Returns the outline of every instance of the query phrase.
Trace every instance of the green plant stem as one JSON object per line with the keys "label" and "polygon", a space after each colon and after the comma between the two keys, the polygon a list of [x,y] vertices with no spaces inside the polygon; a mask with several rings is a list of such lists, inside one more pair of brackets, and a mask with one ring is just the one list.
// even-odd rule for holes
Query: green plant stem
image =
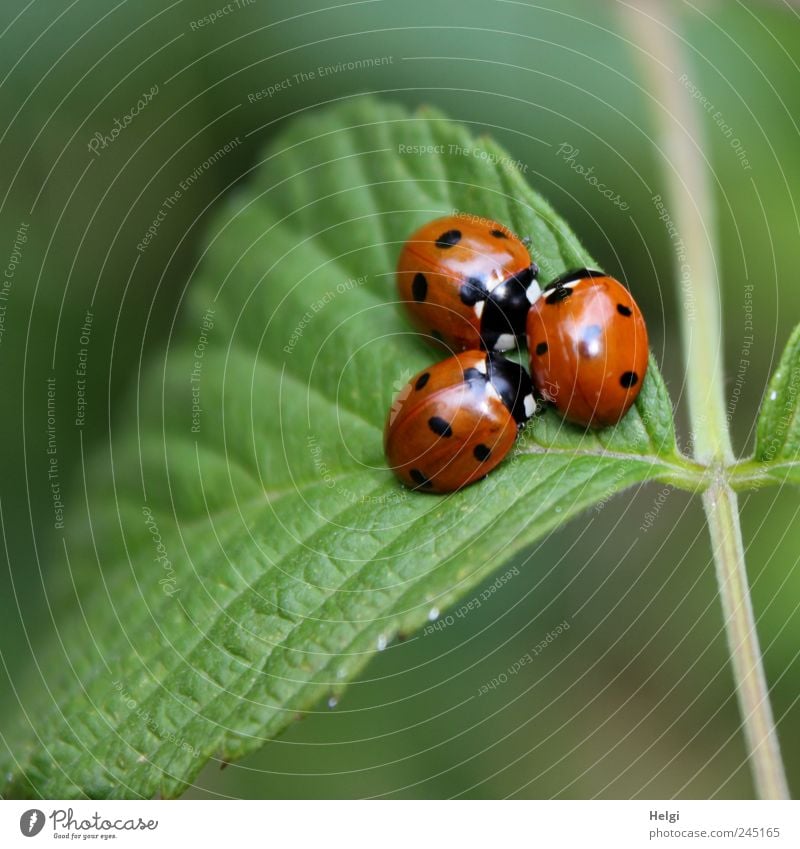
{"label": "green plant stem", "polygon": [[768,689],[762,662],[749,591],[738,509],[738,497],[728,484],[720,480],[702,494],[711,536],[719,589],[744,732],[755,784],[760,797],[766,799],[789,799],[788,787],[783,769],[779,745],[769,700]]}
{"label": "green plant stem", "polygon": [[797,483],[800,470],[800,462],[796,461],[774,462],[765,463],[750,459],[737,462],[726,469],[727,478],[731,486],[735,491],[750,490],[793,482]]}
{"label": "green plant stem", "polygon": [[635,4],[623,7],[622,17],[638,48],[656,121],[657,141],[667,170],[666,206],[685,248],[686,264],[679,272],[678,289],[682,296],[681,317],[687,393],[694,459],[709,466],[713,482],[703,494],[732,669],[748,755],[757,795],[765,799],[789,798],[750,597],[736,494],[728,482],[727,467],[734,462],[723,392],[721,307],[715,260],[713,206],[698,114],[680,76],[689,68],[665,4],[651,0],[639,0]]}

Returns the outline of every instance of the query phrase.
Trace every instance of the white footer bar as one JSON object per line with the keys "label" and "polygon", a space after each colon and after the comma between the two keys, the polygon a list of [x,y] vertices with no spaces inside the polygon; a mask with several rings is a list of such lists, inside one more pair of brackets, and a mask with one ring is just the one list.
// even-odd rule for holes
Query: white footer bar
{"label": "white footer bar", "polygon": [[0,801],[0,847],[87,843],[150,847],[212,846],[227,849],[240,846],[317,847],[324,849],[408,849],[415,846],[493,849],[499,847],[579,847],[583,849],[659,847],[800,847],[800,803],[739,801],[414,801],[175,801]]}

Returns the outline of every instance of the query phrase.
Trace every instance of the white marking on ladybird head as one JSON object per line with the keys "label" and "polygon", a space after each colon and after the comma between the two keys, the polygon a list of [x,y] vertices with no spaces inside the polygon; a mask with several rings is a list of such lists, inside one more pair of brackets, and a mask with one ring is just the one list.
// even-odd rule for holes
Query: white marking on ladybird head
{"label": "white marking on ladybird head", "polygon": [[480,319],[484,310],[485,302],[484,300],[480,300],[475,303],[473,308],[476,315]]}
{"label": "white marking on ladybird head", "polygon": [[516,337],[512,334],[505,333],[499,335],[493,348],[498,351],[506,351],[516,346]]}
{"label": "white marking on ladybird head", "polygon": [[490,275],[485,275],[483,281],[486,291],[491,294],[502,284],[505,282],[506,278],[503,272],[502,268],[495,268]]}
{"label": "white marking on ladybird head", "polygon": [[526,288],[526,296],[530,304],[534,304],[542,295],[542,290],[537,281],[535,280]]}
{"label": "white marking on ladybird head", "polygon": [[483,374],[487,374],[487,368],[486,359],[482,358],[476,365],[477,370]]}
{"label": "white marking on ladybird head", "polygon": [[504,403],[502,397],[494,385],[489,381],[485,385],[485,392],[487,397],[489,396],[496,400],[501,401],[499,402]]}
{"label": "white marking on ladybird head", "polygon": [[524,399],[524,409],[526,417],[528,418],[532,417],[535,413],[537,409],[537,405],[535,400],[532,394],[527,394]]}

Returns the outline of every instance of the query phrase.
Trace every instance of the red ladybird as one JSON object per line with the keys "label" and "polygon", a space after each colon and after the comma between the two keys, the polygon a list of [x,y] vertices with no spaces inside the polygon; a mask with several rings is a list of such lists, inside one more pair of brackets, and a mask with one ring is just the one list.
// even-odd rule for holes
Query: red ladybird
{"label": "red ladybird", "polygon": [[527,334],[532,378],[537,391],[545,400],[549,400],[564,417],[580,425],[597,427],[616,424],[634,402],[641,388],[648,364],[648,334],[642,313],[629,292],[620,282],[600,271],[582,269],[566,273],[548,285],[527,316]]}
{"label": "red ladybird", "polygon": [[502,351],[514,347],[525,332],[525,317],[530,306],[541,293],[536,279],[539,269],[532,261],[526,245],[506,227],[492,220],[451,215],[427,223],[412,234],[404,245],[398,262],[397,281],[400,296],[415,327],[454,350],[484,349]]}
{"label": "red ladybird", "polygon": [[536,410],[530,378],[522,367],[498,354],[479,351],[468,351],[446,359],[415,375],[397,396],[385,426],[384,443],[389,465],[402,482],[413,489],[439,493],[457,490],[481,478],[502,461],[514,443],[517,432]]}

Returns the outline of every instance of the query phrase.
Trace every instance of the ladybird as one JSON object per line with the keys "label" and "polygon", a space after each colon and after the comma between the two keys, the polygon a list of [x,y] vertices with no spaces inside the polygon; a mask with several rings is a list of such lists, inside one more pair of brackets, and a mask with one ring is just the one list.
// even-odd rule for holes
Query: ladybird
{"label": "ladybird", "polygon": [[547,286],[527,316],[527,335],[532,379],[539,395],[552,403],[565,418],[580,425],[598,427],[612,425],[619,421],[636,399],[646,373],[649,355],[647,330],[642,313],[628,290],[617,280],[601,271],[580,268],[562,275]]}
{"label": "ladybird", "polygon": [[414,232],[405,243],[398,260],[397,283],[399,293],[414,326],[433,339],[456,351],[484,348],[488,350],[504,351],[514,347],[525,332],[525,320],[529,307],[541,293],[537,280],[538,267],[532,260],[525,243],[503,225],[492,220],[451,215],[431,221]]}
{"label": "ladybird", "polygon": [[497,353],[473,350],[461,353],[440,362],[416,374],[397,396],[388,417],[384,433],[384,445],[388,463],[399,479],[410,488],[426,492],[446,493],[460,489],[482,478],[503,460],[513,445],[517,432],[536,410],[531,381],[525,369]]}

